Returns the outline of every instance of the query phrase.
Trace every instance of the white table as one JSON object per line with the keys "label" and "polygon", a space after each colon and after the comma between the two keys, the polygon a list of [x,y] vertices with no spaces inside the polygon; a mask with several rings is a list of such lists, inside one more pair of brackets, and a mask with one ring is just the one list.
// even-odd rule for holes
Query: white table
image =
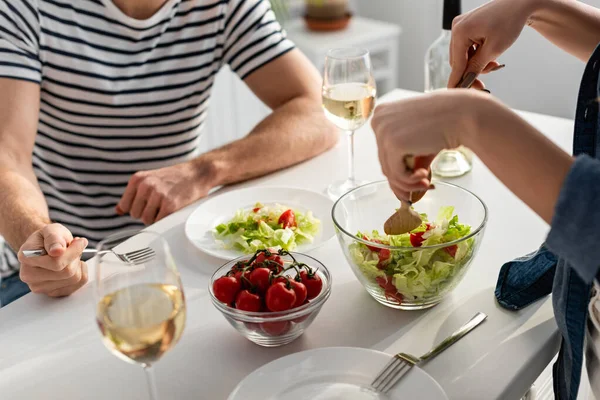
{"label": "white table", "polygon": [[[503,310],[495,302],[493,291],[500,265],[505,261],[535,249],[548,233],[546,224],[502,186],[477,159],[473,173],[454,181],[474,191],[487,203],[490,213],[489,223],[481,249],[465,279],[452,295],[436,307],[428,311],[404,312],[385,308],[374,301],[362,288],[344,259],[338,243],[333,240],[313,254],[332,270],[334,281],[332,296],[308,331],[295,342],[282,348],[270,349],[258,347],[240,336],[211,305],[207,292],[209,276],[221,262],[201,254],[185,239],[183,225],[194,206],[181,211],[157,224],[153,229],[164,233],[174,251],[182,274],[189,310],[187,327],[180,343],[156,365],[159,390],[163,399],[224,399],[240,380],[259,366],[285,355],[307,349],[329,346],[360,346],[394,353],[402,350],[420,355],[480,310],[490,316],[486,323],[424,367],[443,387],[451,399],[519,399],[558,351],[559,339],[549,300],[542,301],[516,313]],[[0,310],[0,399],[147,399],[145,379],[141,368],[121,362],[102,346],[93,315],[92,290],[89,285],[71,297],[57,300],[31,294]],[[243,185],[248,186],[274,185],[302,187],[322,191],[330,181],[345,177],[346,144],[341,141],[335,149],[307,163]],[[369,126],[357,134],[357,169],[359,178],[373,180],[382,178],[376,154],[375,142]],[[573,121],[528,113],[523,113],[524,117],[565,148],[571,148]],[[401,98],[414,93],[396,90],[386,98]]]}

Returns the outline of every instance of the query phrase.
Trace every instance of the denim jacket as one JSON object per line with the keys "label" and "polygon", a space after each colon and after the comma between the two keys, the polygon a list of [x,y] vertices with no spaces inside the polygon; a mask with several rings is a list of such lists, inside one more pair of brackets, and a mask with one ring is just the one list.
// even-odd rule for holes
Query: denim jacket
{"label": "denim jacket", "polygon": [[555,318],[563,339],[558,359],[553,368],[555,398],[561,400],[576,400],[581,377],[585,331],[592,284],[600,269],[600,172],[600,128],[598,96],[600,98],[600,46],[598,46],[587,64],[579,93],[575,122],[573,154],[577,157],[563,185],[556,207],[550,231],[545,244],[533,253],[505,264],[501,269],[495,294],[499,304],[506,308],[515,310],[526,306],[552,292]]}

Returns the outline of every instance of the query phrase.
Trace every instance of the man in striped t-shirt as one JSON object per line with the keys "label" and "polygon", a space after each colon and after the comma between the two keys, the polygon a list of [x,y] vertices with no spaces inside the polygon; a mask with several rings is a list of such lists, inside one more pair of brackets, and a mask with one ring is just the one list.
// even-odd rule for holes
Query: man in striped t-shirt
{"label": "man in striped t-shirt", "polygon": [[[206,195],[214,187],[256,177],[308,159],[331,147],[336,141],[335,129],[326,121],[320,109],[320,77],[303,55],[288,41],[265,0],[0,0],[0,233],[9,244],[2,257],[0,301],[5,304],[30,290],[56,297],[70,294],[87,282],[87,268],[80,260],[82,249],[112,233],[152,223]],[[198,154],[198,145],[216,72],[227,63],[262,101],[275,111],[244,138],[207,154]],[[11,250],[43,248],[50,255],[26,259]]]}

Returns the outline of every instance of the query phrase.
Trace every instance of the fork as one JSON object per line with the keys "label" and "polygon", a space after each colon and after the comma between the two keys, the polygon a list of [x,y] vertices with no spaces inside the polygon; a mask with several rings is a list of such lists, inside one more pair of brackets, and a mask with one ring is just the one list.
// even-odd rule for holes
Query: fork
{"label": "fork", "polygon": [[[148,247],[137,250],[120,254],[110,250],[99,251],[95,249],[87,249],[83,250],[83,254],[92,254],[101,255],[109,253],[113,253],[119,260],[126,263],[135,265],[144,263],[151,260],[155,257],[155,251],[151,248]],[[23,255],[28,258],[33,257],[37,257],[47,255],[46,249],[39,249],[35,250],[23,250]]]}
{"label": "fork", "polygon": [[372,388],[381,393],[387,393],[412,367],[425,362],[433,358],[455,343],[485,321],[487,317],[485,313],[478,312],[472,319],[443,341],[419,358],[405,353],[396,354],[384,368],[380,372],[371,384]]}

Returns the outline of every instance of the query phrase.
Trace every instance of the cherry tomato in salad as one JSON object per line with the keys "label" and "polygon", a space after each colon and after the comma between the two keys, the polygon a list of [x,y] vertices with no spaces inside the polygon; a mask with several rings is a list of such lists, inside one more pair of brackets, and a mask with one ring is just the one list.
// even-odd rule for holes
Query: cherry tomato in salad
{"label": "cherry tomato in salad", "polygon": [[391,251],[388,249],[380,249],[380,251],[378,255],[379,259],[377,266],[378,269],[386,269],[387,265],[388,264],[391,257]]}
{"label": "cherry tomato in salad", "polygon": [[278,222],[279,226],[280,224],[284,229],[286,228],[297,227],[296,218],[294,213],[290,208],[280,215]]}
{"label": "cherry tomato in salad", "polygon": [[253,209],[253,212],[256,213],[259,211],[260,211],[261,208],[259,207],[257,207]]}
{"label": "cherry tomato in salad", "polygon": [[270,281],[271,271],[267,268],[262,267],[254,269],[249,275],[248,279],[252,285],[259,294],[265,294],[270,285]]}
{"label": "cherry tomato in salad", "polygon": [[403,297],[397,290],[397,289],[391,281],[383,277],[377,277],[376,280],[378,284],[384,291],[385,296],[387,300],[396,301],[394,302],[402,303]]}
{"label": "cherry tomato in salad", "polygon": [[231,304],[235,300],[238,293],[241,289],[241,284],[235,277],[231,276],[224,276],[217,279],[213,284],[213,291],[216,298],[220,301],[227,304]]}
{"label": "cherry tomato in salad", "polygon": [[247,290],[241,290],[238,294],[235,300],[235,305],[237,309],[244,311],[257,312],[261,311],[262,307],[262,301],[259,295],[252,293]]}
{"label": "cherry tomato in salad", "polygon": [[450,256],[454,258],[456,257],[456,253],[458,248],[457,245],[453,245],[445,248],[444,249]]}
{"label": "cherry tomato in salad", "polygon": [[286,333],[290,330],[291,325],[289,321],[278,321],[274,322],[264,322],[260,324],[262,331],[271,336],[280,336]]}
{"label": "cherry tomato in salad", "polygon": [[296,295],[296,302],[292,305],[292,309],[300,306],[304,304],[307,299],[308,294],[307,287],[301,282],[299,282],[295,280],[290,280],[290,283],[292,288]]}
{"label": "cherry tomato in salad", "polygon": [[296,295],[293,289],[282,282],[277,282],[270,286],[266,293],[265,300],[267,308],[271,311],[275,312],[288,310],[292,308],[296,301]]}
{"label": "cherry tomato in salad", "polygon": [[317,273],[309,274],[306,270],[302,270],[300,274],[301,279],[302,283],[306,286],[307,290],[307,299],[311,300],[318,296],[322,289],[323,283],[320,277]]}
{"label": "cherry tomato in salad", "polygon": [[[362,238],[364,240],[372,242],[381,244],[382,243],[380,240],[376,239],[371,239],[369,238],[365,235],[363,235]],[[377,247],[366,245],[369,250],[375,252],[379,252],[383,249]]]}
{"label": "cherry tomato in salad", "polygon": [[424,240],[423,237],[424,232],[417,232],[415,233],[411,233],[410,236],[410,241],[412,246],[415,247],[421,247],[422,244]]}

